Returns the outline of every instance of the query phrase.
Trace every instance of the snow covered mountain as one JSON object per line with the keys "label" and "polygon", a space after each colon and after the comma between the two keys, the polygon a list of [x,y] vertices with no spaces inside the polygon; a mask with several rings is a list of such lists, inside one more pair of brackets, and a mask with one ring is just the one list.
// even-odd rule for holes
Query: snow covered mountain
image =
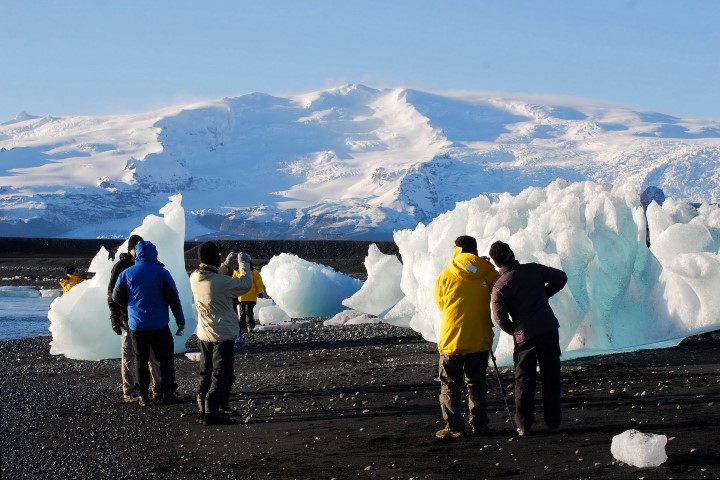
{"label": "snow covered mountain", "polygon": [[258,93],[132,115],[67,117],[20,115],[0,125],[0,236],[89,238],[126,236],[141,219],[165,205],[169,196],[181,192],[187,215],[187,239],[211,237],[310,239],[322,238],[390,240],[393,230],[413,227],[453,208],[456,202],[482,195],[517,194],[527,186],[545,186],[558,177],[571,181],[588,180],[605,183],[629,180],[637,184],[638,195],[649,186],[658,186],[665,195],[692,202],[720,202],[720,121],[700,121],[565,98],[467,92],[432,93],[408,89],[375,89],[358,84],[285,98]]}

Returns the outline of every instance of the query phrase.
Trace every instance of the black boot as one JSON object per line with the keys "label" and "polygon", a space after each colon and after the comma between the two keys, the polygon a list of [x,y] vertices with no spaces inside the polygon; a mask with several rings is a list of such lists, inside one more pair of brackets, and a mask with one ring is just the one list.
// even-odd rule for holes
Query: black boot
{"label": "black boot", "polygon": [[219,403],[213,400],[206,398],[205,405],[205,414],[203,424],[207,426],[228,424],[232,422],[226,414],[219,412]]}
{"label": "black boot", "polygon": [[219,404],[219,413],[224,414],[228,416],[238,416],[239,414],[236,409],[230,406],[229,401],[229,397],[224,397],[222,401]]}

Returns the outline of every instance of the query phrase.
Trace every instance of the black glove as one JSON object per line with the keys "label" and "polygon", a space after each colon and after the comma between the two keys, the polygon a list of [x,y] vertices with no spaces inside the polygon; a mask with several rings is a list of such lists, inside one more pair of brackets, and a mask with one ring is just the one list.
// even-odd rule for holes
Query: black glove
{"label": "black glove", "polygon": [[122,324],[120,320],[115,318],[111,318],[111,325],[114,332],[118,335],[122,335]]}

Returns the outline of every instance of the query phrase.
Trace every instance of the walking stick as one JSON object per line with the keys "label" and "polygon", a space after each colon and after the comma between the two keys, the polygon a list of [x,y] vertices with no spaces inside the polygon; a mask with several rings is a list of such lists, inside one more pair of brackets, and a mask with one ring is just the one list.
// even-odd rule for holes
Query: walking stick
{"label": "walking stick", "polygon": [[490,356],[494,365],[496,375],[501,391],[509,418],[513,431],[516,428],[510,411],[509,406],[504,387],[500,378],[499,371],[494,354],[492,350],[490,350]]}

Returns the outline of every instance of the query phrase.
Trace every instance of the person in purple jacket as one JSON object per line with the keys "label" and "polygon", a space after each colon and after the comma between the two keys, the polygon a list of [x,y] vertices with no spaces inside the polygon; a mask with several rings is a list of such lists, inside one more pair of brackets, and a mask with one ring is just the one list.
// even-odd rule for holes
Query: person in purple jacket
{"label": "person in purple jacket", "polygon": [[515,258],[514,253],[508,244],[498,241],[491,245],[489,254],[499,271],[500,277],[493,287],[491,301],[495,321],[503,331],[513,336],[514,342],[515,386],[515,421],[519,435],[524,436],[530,433],[534,420],[534,400],[536,389],[536,369],[539,365],[542,382],[542,396],[545,423],[551,432],[559,431],[562,415],[560,404],[560,351],[558,330],[560,325],[547,300],[561,290],[567,282],[567,275],[561,270],[535,263],[520,264]]}
{"label": "person in purple jacket", "polygon": [[168,306],[172,312],[178,327],[176,335],[181,336],[185,326],[185,320],[177,288],[170,273],[158,259],[157,247],[149,241],[139,241],[135,247],[136,255],[136,263],[121,272],[113,289],[112,298],[114,302],[126,308],[128,313],[128,321],[133,349],[136,357],[136,375],[140,397],[139,405],[145,408],[149,403],[148,392],[150,380],[148,362],[151,349],[160,364],[163,403],[173,403],[176,399],[175,395],[174,342],[169,327],[169,317]]}

